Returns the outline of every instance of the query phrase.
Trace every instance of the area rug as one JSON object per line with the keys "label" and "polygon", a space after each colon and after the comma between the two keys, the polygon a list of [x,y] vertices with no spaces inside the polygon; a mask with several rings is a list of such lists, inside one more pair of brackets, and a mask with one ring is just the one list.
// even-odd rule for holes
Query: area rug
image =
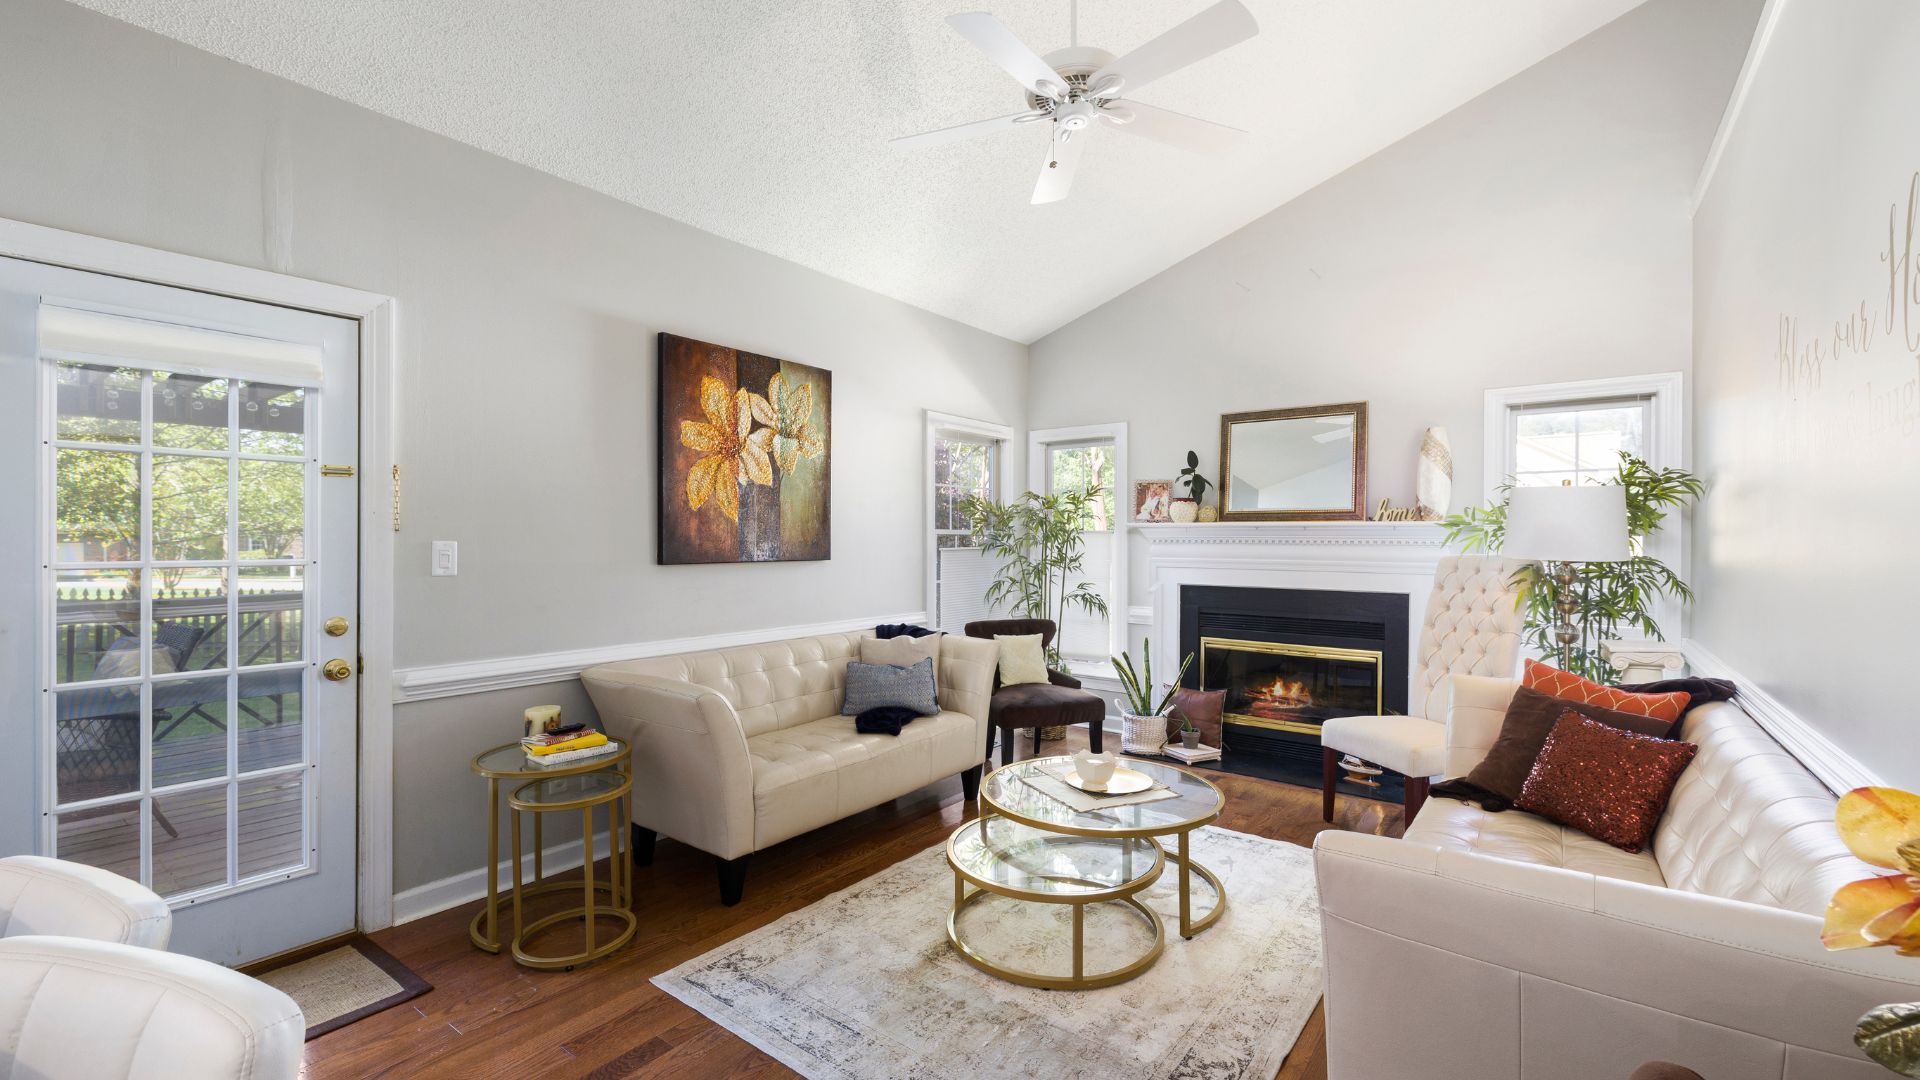
{"label": "area rug", "polygon": [[430,990],[431,985],[363,935],[335,948],[254,975],[290,996],[300,1006],[307,1022],[307,1041],[351,1023],[400,1004]]}
{"label": "area rug", "polygon": [[[1154,967],[1130,982],[1089,992],[1028,989],[980,972],[954,954],[944,932],[954,887],[942,844],[654,978],[656,985],[793,1069],[815,1080],[930,1080],[937,1077],[1136,1080],[1271,1080],[1322,995],[1320,936],[1310,850],[1211,826],[1193,834],[1193,856],[1223,879],[1231,902],[1219,922],[1190,942],[1178,937],[1177,868],[1170,861],[1161,879],[1140,897],[1167,921],[1167,948]],[[1068,909],[995,899],[968,910],[968,940],[1000,962],[1048,973],[1068,964]],[[1089,910],[1086,931],[1088,970],[1113,970],[1139,954],[1151,938],[1141,919],[1115,903]]]}

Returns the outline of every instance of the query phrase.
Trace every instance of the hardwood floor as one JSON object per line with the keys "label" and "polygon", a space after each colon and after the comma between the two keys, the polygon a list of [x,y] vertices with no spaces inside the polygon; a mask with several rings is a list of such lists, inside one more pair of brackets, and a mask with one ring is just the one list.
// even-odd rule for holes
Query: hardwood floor
{"label": "hardwood floor", "polygon": [[[618,955],[574,972],[534,972],[470,946],[466,925],[480,904],[466,905],[373,935],[373,939],[435,986],[431,993],[307,1043],[305,1076],[310,1078],[421,1077],[683,1078],[795,1076],[793,1072],[650,984],[649,978],[940,842],[976,809],[963,801],[957,777],[755,855],[743,903],[729,909],[718,904],[713,857],[662,838],[652,866],[636,870],[638,934]],[[1228,796],[1222,827],[1306,845],[1320,829],[1333,827],[1397,835],[1403,827],[1398,805],[1341,797],[1334,826],[1323,824],[1318,791],[1264,780],[1208,772]],[[1326,1074],[1321,1014],[1318,1008],[1275,1080],[1323,1080]],[[1075,731],[1066,744],[1047,743],[1049,753],[1084,745],[1084,732]]]}

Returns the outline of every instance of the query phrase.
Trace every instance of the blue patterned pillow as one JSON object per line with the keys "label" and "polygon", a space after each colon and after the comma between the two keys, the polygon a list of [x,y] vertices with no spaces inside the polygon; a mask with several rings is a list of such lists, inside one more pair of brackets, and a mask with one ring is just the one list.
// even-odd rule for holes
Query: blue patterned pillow
{"label": "blue patterned pillow", "polygon": [[940,711],[937,699],[933,662],[929,657],[908,667],[852,661],[847,664],[842,715],[855,716],[878,707],[898,707],[910,709],[921,716],[932,716]]}

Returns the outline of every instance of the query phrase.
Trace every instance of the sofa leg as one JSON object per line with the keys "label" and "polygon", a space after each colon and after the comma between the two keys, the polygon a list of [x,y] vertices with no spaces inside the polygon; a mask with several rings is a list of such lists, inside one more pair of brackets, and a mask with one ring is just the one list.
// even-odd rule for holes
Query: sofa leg
{"label": "sofa leg", "polygon": [[1404,825],[1410,826],[1428,796],[1430,784],[1430,777],[1407,777],[1405,781],[1405,818]]}
{"label": "sofa leg", "polygon": [[653,862],[657,837],[657,831],[635,824],[631,828],[631,852],[633,864],[637,866],[651,866]]}
{"label": "sofa leg", "polygon": [[1323,820],[1329,823],[1333,822],[1339,767],[1339,752],[1332,748],[1323,746],[1323,765],[1322,770]]}
{"label": "sofa leg", "polygon": [[742,899],[749,855],[735,859],[718,861],[718,876],[722,904],[729,907],[737,905]]}
{"label": "sofa leg", "polygon": [[963,790],[963,797],[966,802],[973,802],[977,801],[984,765],[976,765],[960,773]]}

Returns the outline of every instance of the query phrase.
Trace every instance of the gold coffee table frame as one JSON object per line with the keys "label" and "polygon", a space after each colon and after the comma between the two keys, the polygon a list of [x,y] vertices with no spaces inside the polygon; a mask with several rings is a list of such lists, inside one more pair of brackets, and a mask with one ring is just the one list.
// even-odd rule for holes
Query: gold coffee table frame
{"label": "gold coffee table frame", "polygon": [[[1171,835],[1176,836],[1176,850],[1162,852],[1179,866],[1180,936],[1189,940],[1214,925],[1227,908],[1228,895],[1217,875],[1190,857],[1190,834],[1196,829],[1217,821],[1224,809],[1225,798],[1216,785],[1196,773],[1160,762],[1127,758],[1127,766],[1153,775],[1153,769],[1170,770],[1205,788],[1212,796],[1211,809],[1170,823],[1136,827],[1068,824],[1022,814],[994,800],[992,779],[999,774],[1035,769],[1046,763],[1070,763],[1071,757],[1031,758],[992,771],[980,787],[980,800],[987,811],[1042,831],[1071,836],[1118,839],[1155,838]],[[1192,915],[1192,876],[1201,876],[1214,890],[1216,901],[1211,911],[1197,920]],[[1129,804],[1111,808],[1118,812],[1165,803]],[[1091,817],[1097,810],[1074,817]],[[1008,779],[1006,783],[1022,783],[1019,779]]]}
{"label": "gold coffee table frame", "polygon": [[[581,884],[552,882],[553,891],[576,887],[582,894],[582,905],[550,914],[522,925],[522,889],[515,889],[512,895],[513,929],[510,952],[517,963],[534,969],[568,969],[606,956],[624,946],[636,933],[637,920],[628,907],[632,869],[624,853],[623,838],[629,826],[624,802],[632,787],[632,775],[616,772],[607,777],[614,782],[575,798],[542,799],[546,786],[565,777],[545,777],[522,784],[509,795],[514,881],[521,879],[521,813],[533,813],[536,825],[545,814],[579,810],[581,817],[583,860]],[[536,954],[525,948],[529,938],[557,924],[576,919],[584,921],[585,945],[579,952],[557,956]],[[607,807],[610,866],[608,886],[596,886],[593,813],[600,806]],[[597,943],[598,920],[603,917],[619,918],[623,927],[610,939]],[[595,901],[601,891],[609,892],[612,903],[604,907]]]}
{"label": "gold coffee table frame", "polygon": [[[528,765],[518,742],[493,747],[475,756],[470,763],[471,770],[488,781],[487,814],[487,904],[470,922],[470,940],[475,947],[497,955],[503,946],[498,934],[501,902],[499,878],[500,790],[502,780],[521,780],[579,775],[617,766],[631,780],[631,746],[625,740],[609,735],[609,743],[618,747],[616,751],[568,765],[545,767]],[[510,889],[524,898],[578,888],[573,882],[544,882],[542,816],[534,816],[534,881],[524,884],[519,881],[517,869]],[[504,755],[514,766],[509,768],[485,764],[494,755]],[[611,893],[612,882],[597,887]]]}
{"label": "gold coffee table frame", "polygon": [[[1063,877],[1049,879],[1071,884],[1087,884],[1087,891],[1068,894],[1023,889],[977,876],[964,869],[953,848],[968,830],[981,830],[983,837],[989,821],[985,816],[961,825],[950,837],[946,847],[947,862],[954,875],[954,900],[947,921],[947,937],[964,961],[997,978],[1032,988],[1081,990],[1101,988],[1129,981],[1151,968],[1165,949],[1165,928],[1159,916],[1134,896],[1155,883],[1165,869],[1165,854],[1156,842],[1145,845],[1152,853],[1153,863],[1146,872],[1117,887],[1105,888]],[[1072,974],[1067,976],[1054,976],[1005,967],[992,961],[965,942],[957,923],[963,911],[990,894],[1025,902],[1071,906],[1072,919]],[[1142,956],[1121,967],[1091,976],[1085,975],[1084,940],[1085,910],[1090,904],[1116,901],[1128,906],[1154,930],[1154,943]],[[1055,834],[1036,837],[1040,845],[1066,840],[1077,842],[1085,838]],[[1132,842],[1125,839],[1094,837],[1098,840],[1113,839],[1118,847]],[[976,887],[971,893],[966,889],[969,883]]]}

